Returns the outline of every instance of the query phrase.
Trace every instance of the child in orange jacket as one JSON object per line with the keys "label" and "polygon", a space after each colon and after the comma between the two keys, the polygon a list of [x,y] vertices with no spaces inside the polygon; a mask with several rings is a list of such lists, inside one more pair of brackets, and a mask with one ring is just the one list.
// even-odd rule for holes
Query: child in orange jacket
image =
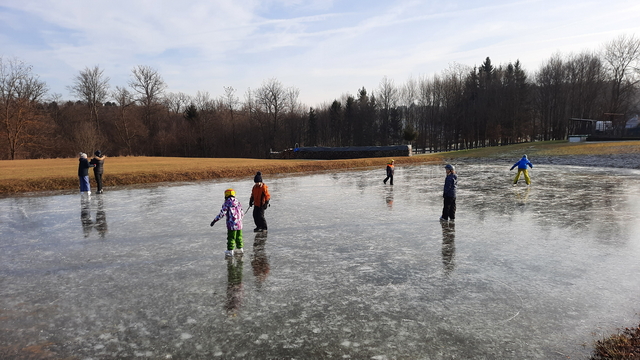
{"label": "child in orange jacket", "polygon": [[270,197],[267,185],[262,182],[261,172],[257,172],[254,178],[254,185],[252,189],[252,193],[250,199],[250,206],[254,206],[253,216],[256,227],[253,232],[267,232],[267,223],[263,213],[269,205]]}
{"label": "child in orange jacket", "polygon": [[385,184],[390,180],[390,185],[393,185],[394,167],[394,160],[392,159],[387,165],[386,170],[387,176],[383,181],[384,185]]}

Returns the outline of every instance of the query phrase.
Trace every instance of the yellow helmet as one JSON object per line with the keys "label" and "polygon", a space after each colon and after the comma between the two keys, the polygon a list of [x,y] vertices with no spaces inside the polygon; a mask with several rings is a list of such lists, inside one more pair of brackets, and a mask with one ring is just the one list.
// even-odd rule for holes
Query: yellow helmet
{"label": "yellow helmet", "polygon": [[236,194],[235,192],[232,188],[228,188],[230,189],[225,190],[225,198],[227,198],[231,196],[234,196],[234,198]]}

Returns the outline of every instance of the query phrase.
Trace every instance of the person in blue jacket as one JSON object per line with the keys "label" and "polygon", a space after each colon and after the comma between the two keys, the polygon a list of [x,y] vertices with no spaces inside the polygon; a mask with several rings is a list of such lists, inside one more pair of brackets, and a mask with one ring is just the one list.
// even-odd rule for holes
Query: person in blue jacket
{"label": "person in blue jacket", "polygon": [[444,204],[442,214],[440,218],[441,221],[448,221],[446,220],[455,221],[456,203],[457,181],[457,176],[453,165],[448,164],[444,166],[446,170],[446,175],[444,187],[443,192]]}
{"label": "person in blue jacket", "polygon": [[521,174],[523,174],[525,179],[526,184],[528,185],[532,184],[529,176],[527,167],[532,168],[533,167],[532,163],[528,160],[526,153],[522,158],[513,165],[510,170],[513,170],[517,165],[518,169],[518,170],[517,174],[514,179],[513,184],[516,185],[519,180]]}

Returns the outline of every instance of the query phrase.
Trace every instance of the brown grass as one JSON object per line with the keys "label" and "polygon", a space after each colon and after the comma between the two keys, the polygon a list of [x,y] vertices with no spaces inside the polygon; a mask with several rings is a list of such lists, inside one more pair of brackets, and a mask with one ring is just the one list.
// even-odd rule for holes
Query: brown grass
{"label": "brown grass", "polygon": [[602,360],[606,359],[615,360],[640,360],[640,326],[634,328],[625,328],[622,332],[596,342],[591,360]]}
{"label": "brown grass", "polygon": [[570,143],[567,141],[550,141],[542,142],[526,143],[504,146],[458,151],[454,152],[442,153],[442,156],[450,158],[471,157],[476,158],[480,157],[495,158],[503,157],[520,156],[525,153],[530,157],[535,156],[561,156],[584,155],[623,154],[636,153],[640,155],[640,141],[625,141],[590,143],[585,142],[575,143]]}
{"label": "brown grass", "polygon": [[[105,159],[105,171],[104,178],[105,186],[112,186],[164,182],[187,181],[222,178],[234,178],[252,176],[258,171],[269,174],[362,168],[385,165],[390,158],[377,158],[338,160],[289,160],[255,159],[205,158],[124,157],[114,157]],[[68,159],[12,160],[0,161],[0,194],[5,194],[36,191],[73,189],[78,188],[77,169],[79,159],[72,158]],[[441,162],[443,158],[436,154],[396,158],[396,163]],[[89,177],[93,178],[91,169]]]}
{"label": "brown grass", "polygon": [[[187,181],[222,178],[233,178],[253,176],[257,170],[266,174],[289,173],[330,170],[342,170],[385,165],[390,158],[375,158],[340,160],[285,160],[263,159],[199,158],[126,157],[106,158],[104,180],[106,186],[113,186],[164,182]],[[396,164],[419,163],[443,163],[445,159],[518,157],[523,153],[542,156],[561,156],[634,153],[640,154],[640,141],[596,143],[571,143],[563,141],[518,144],[514,145],[402,157],[395,158]],[[0,161],[0,194],[7,194],[36,191],[77,189],[78,185],[77,172],[78,158],[62,159],[8,160]]]}

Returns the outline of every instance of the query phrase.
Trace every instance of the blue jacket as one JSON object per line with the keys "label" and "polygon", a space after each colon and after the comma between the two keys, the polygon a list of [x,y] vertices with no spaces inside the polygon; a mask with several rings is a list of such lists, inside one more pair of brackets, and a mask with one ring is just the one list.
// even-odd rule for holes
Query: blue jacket
{"label": "blue jacket", "polygon": [[513,170],[517,165],[518,169],[527,169],[527,165],[528,166],[531,168],[533,167],[532,163],[527,159],[528,158],[524,156],[512,166],[510,170]]}
{"label": "blue jacket", "polygon": [[450,173],[450,174],[446,176],[445,182],[444,186],[443,197],[449,197],[456,198],[457,182],[457,175],[454,173]]}

